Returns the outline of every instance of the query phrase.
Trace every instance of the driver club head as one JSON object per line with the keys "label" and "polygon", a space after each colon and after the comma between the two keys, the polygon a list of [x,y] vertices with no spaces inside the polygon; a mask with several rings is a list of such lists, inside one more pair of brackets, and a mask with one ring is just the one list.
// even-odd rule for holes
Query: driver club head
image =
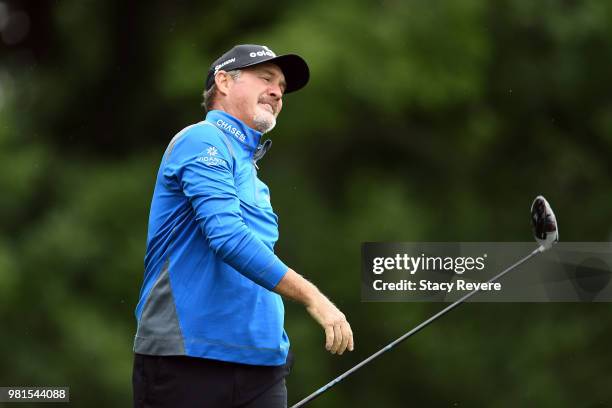
{"label": "driver club head", "polygon": [[558,228],[556,219],[552,209],[546,199],[542,196],[537,196],[533,202],[531,209],[531,215],[534,237],[543,250],[549,249],[553,244],[559,240]]}

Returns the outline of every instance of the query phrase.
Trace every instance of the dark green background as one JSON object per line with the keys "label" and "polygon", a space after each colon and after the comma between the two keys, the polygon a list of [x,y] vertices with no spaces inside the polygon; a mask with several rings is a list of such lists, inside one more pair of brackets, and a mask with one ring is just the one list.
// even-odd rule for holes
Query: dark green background
{"label": "dark green background", "polygon": [[[277,252],[283,260],[319,286],[347,315],[355,333],[356,350],[339,358],[325,353],[323,333],[300,305],[287,303],[286,325],[297,361],[288,382],[290,402],[297,401],[441,308],[440,304],[360,303],[360,243],[364,241],[529,241],[529,205],[536,194],[544,194],[554,206],[564,241],[608,241],[611,235],[612,161],[612,3],[605,0],[563,1],[424,0],[267,2],[226,1],[194,2],[66,1],[0,2],[0,18],[19,12],[27,13],[27,32],[18,39],[24,16],[2,20],[0,52],[0,385],[69,385],[74,407],[115,407],[131,405],[131,348],[135,325],[133,313],[142,277],[148,210],[157,167],[167,142],[181,128],[202,119],[201,93],[208,64],[235,43],[264,43],[277,52],[296,52],[308,59],[313,77],[305,91],[286,96],[271,150],[261,162],[260,176],[270,187],[282,230]],[[452,313],[313,403],[317,407],[380,406],[481,407],[600,407],[612,405],[611,317],[609,304],[469,304]]]}

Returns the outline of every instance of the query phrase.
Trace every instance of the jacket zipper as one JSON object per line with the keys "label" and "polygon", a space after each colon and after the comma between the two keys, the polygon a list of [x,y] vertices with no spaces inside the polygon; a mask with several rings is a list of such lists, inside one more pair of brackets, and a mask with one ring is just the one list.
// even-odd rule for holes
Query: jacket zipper
{"label": "jacket zipper", "polygon": [[258,205],[258,195],[256,179],[257,177],[257,171],[258,167],[255,160],[253,160],[252,177],[254,193],[254,196],[255,204]]}

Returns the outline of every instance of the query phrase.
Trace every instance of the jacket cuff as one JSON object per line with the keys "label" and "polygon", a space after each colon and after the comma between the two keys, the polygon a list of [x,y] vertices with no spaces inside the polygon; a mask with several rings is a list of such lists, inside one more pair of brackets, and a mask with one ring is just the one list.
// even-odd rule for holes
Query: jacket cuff
{"label": "jacket cuff", "polygon": [[274,261],[269,267],[264,269],[260,275],[260,284],[264,287],[269,290],[273,290],[288,271],[288,266],[283,263],[276,255]]}

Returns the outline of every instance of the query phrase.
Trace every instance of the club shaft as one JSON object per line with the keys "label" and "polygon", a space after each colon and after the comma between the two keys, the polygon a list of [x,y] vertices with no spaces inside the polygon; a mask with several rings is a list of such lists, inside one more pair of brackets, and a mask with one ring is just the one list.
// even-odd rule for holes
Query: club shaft
{"label": "club shaft", "polygon": [[[481,290],[480,288],[477,288],[462,297],[415,327],[411,330],[370,356],[308,396],[289,408],[298,408],[303,406],[316,398],[347,377],[384,353],[390,350],[434,321],[459,305]],[[499,279],[513,269],[519,266],[537,254],[544,251],[544,247],[539,247],[528,255],[496,275],[485,283],[491,283]]]}

